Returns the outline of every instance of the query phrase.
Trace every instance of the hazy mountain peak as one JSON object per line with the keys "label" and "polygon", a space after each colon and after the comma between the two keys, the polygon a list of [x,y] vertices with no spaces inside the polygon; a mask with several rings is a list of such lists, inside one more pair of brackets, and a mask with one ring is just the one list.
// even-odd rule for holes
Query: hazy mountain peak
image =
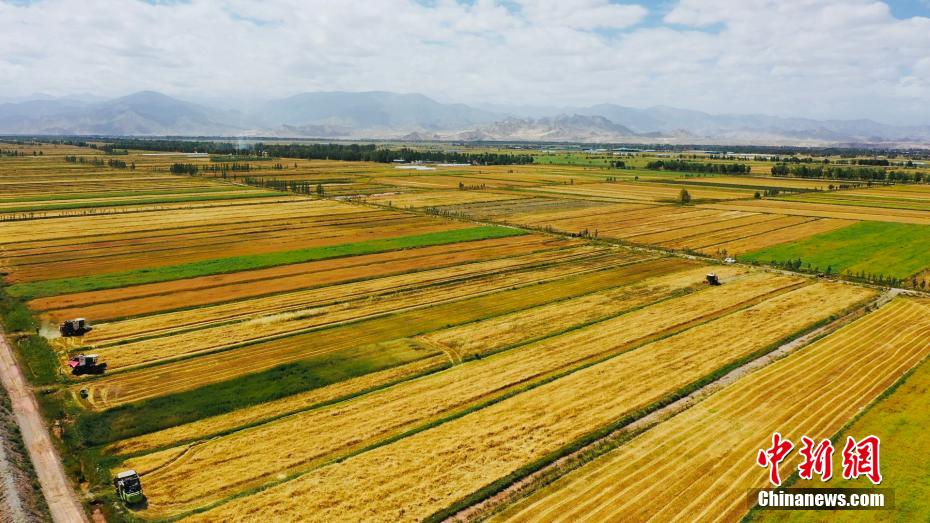
{"label": "hazy mountain peak", "polygon": [[42,99],[0,105],[0,134],[194,135],[234,136],[238,135],[361,138],[381,138],[554,141],[579,142],[758,143],[821,145],[841,143],[930,143],[930,126],[892,126],[867,119],[818,121],[813,119],[731,114],[714,115],[699,111],[662,106],[643,109],[608,103],[579,108],[508,108],[496,105],[491,111],[459,103],[442,103],[420,93],[318,91],[299,93],[289,97],[253,104],[253,109],[243,112],[219,109],[182,100],[156,91],[144,90],[111,100],[99,101],[64,98]]}

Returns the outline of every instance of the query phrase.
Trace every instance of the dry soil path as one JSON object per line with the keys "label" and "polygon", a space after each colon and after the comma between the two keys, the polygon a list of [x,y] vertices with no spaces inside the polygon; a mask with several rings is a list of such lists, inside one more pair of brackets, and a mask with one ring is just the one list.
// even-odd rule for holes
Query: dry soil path
{"label": "dry soil path", "polygon": [[0,380],[8,392],[14,413],[53,519],[57,523],[86,523],[85,513],[75,494],[67,477],[46,426],[43,422],[37,403],[27,383],[1,330],[0,331]]}

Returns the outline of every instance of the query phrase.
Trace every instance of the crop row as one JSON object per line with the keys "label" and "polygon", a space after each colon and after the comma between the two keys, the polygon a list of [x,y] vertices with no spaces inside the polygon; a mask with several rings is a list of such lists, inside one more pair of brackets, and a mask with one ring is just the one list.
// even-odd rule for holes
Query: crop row
{"label": "crop row", "polygon": [[[298,512],[315,520],[354,519],[394,521],[424,519],[494,482],[510,477],[532,464],[556,455],[561,449],[692,384],[864,298],[870,292],[859,289],[835,289],[829,284],[815,284],[773,297],[761,303],[598,363],[451,421],[308,473],[245,498],[238,498],[205,513],[193,516],[191,520],[246,520],[260,513],[268,517],[294,517]],[[617,342],[611,334],[586,341],[608,351]]]}
{"label": "crop row", "polygon": [[[565,477],[547,490],[514,508],[500,519],[515,521],[606,520],[616,518],[642,518],[738,521],[746,511],[746,490],[767,486],[767,472],[755,465],[754,455],[777,430],[793,441],[805,434],[817,441],[831,436],[910,368],[930,354],[928,308],[900,299],[803,350],[742,379],[675,418],[661,424],[608,455]],[[780,466],[783,478],[789,476],[800,460],[794,452]],[[866,367],[855,362],[870,362]]]}

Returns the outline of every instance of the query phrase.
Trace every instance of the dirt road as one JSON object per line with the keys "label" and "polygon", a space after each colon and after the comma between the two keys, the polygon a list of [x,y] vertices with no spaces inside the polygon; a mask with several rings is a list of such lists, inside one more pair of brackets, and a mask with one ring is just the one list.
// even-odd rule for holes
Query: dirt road
{"label": "dirt road", "polygon": [[8,392],[14,413],[54,521],[60,523],[86,523],[85,513],[74,492],[63,468],[46,426],[43,422],[37,403],[22,373],[17,365],[11,349],[0,329],[0,380]]}

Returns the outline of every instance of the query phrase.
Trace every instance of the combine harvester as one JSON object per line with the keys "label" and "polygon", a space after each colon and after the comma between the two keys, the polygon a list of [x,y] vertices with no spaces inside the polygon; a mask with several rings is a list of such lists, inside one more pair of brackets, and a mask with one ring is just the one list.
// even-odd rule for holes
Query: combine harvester
{"label": "combine harvester", "polygon": [[85,318],[78,318],[71,320],[67,320],[60,325],[59,330],[61,336],[66,337],[82,336],[93,329],[92,327],[87,324]]}
{"label": "combine harvester", "polygon": [[86,355],[80,354],[70,358],[67,364],[71,367],[73,375],[94,374],[103,374],[107,368],[107,364],[99,361],[99,356],[95,354]]}
{"label": "combine harvester", "polygon": [[142,489],[141,481],[137,473],[133,470],[129,470],[118,473],[114,481],[114,487],[120,500],[129,505],[140,503],[145,499]]}

